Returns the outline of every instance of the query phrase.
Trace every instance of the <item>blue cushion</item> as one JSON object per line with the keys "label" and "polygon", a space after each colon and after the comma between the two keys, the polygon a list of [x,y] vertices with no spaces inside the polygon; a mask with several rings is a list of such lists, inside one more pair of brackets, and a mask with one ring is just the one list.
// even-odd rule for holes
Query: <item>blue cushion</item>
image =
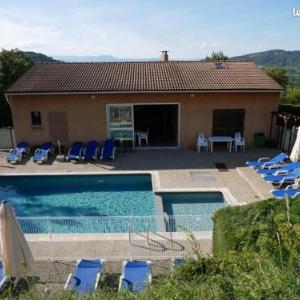
{"label": "blue cushion", "polygon": [[79,293],[88,293],[94,290],[97,277],[97,274],[101,272],[103,266],[100,260],[83,260],[85,259],[81,260],[77,266],[75,271],[71,279],[70,285],[70,289],[71,288]]}
{"label": "blue cushion", "polygon": [[300,193],[300,189],[284,189],[282,190],[276,190],[272,191],[272,195],[273,193],[274,197],[279,198],[283,198],[287,196],[288,197],[293,197],[297,196],[295,195]]}
{"label": "blue cushion", "polygon": [[91,141],[87,144],[86,148],[85,157],[86,160],[90,160],[95,159],[96,154],[96,150],[98,146],[98,143],[95,141]]}
{"label": "blue cushion", "polygon": [[103,148],[103,155],[102,153],[103,158],[111,158],[113,154],[113,150],[115,146],[114,141],[110,139],[109,139],[105,141]]}
{"label": "blue cushion", "polygon": [[122,282],[122,287],[127,288],[132,291],[135,292],[140,292],[144,290],[148,283],[149,273],[150,275],[150,267],[147,263],[146,261],[128,261],[124,269],[123,277]]}

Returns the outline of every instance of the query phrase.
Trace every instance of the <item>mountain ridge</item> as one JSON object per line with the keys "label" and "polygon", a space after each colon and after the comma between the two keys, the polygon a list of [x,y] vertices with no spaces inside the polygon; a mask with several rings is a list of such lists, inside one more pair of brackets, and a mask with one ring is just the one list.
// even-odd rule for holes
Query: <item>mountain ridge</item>
{"label": "mountain ridge", "polygon": [[[264,67],[268,67],[273,66],[277,67],[294,68],[300,68],[300,50],[289,51],[287,50],[274,49],[265,51],[229,57],[230,60],[249,60],[254,62],[258,65]],[[132,58],[124,58],[116,57],[112,55],[104,55],[90,56],[92,55],[82,56],[78,55],[74,56],[63,55],[50,57],[41,53],[37,53],[32,51],[24,51],[24,54],[28,57],[34,62],[56,62],[60,61],[67,62],[110,62],[133,61],[158,61],[160,58],[144,58],[140,59]],[[204,60],[199,58],[195,60]]]}

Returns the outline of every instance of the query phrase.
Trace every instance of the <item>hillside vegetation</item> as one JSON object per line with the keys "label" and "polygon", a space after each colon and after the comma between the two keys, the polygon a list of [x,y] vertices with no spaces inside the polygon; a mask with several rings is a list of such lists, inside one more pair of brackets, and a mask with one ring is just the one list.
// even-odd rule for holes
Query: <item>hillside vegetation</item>
{"label": "hillside vegetation", "polygon": [[239,56],[232,57],[229,59],[238,60],[249,60],[253,61],[258,65],[266,67],[267,66],[285,67],[300,68],[300,52],[299,50],[295,51],[277,50],[267,50],[269,51],[265,51],[256,53],[252,53]]}
{"label": "hillside vegetation", "polygon": [[38,53],[30,51],[22,51],[25,56],[31,61],[34,63],[39,62],[56,62],[59,60],[52,59],[54,58],[48,56],[41,53]]}
{"label": "hillside vegetation", "polygon": [[[86,299],[168,299],[189,300],[193,299],[218,300],[228,299],[232,300],[245,299],[300,299],[300,198],[287,201],[271,199],[239,207],[227,207],[217,211],[214,217],[214,224],[213,243],[214,257],[201,257],[195,248],[196,259],[190,259],[182,266],[177,267],[170,273],[153,279],[153,282],[145,292],[138,295],[134,295],[130,293],[119,293],[114,289],[109,288],[104,282],[97,293],[89,295]],[[74,293],[61,291],[54,294],[46,299],[56,300],[81,299]],[[34,289],[30,293],[19,298],[25,300],[43,299]]]}

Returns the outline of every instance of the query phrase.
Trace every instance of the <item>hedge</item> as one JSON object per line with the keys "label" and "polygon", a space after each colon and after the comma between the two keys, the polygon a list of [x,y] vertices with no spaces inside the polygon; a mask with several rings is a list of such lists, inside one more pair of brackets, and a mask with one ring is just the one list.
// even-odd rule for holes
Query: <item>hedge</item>
{"label": "hedge", "polygon": [[[285,200],[280,200],[268,199],[270,200],[265,200],[243,206],[229,206],[221,209],[216,212],[213,218],[214,223],[213,236],[213,254],[217,257],[227,254],[231,251],[240,251],[247,246],[249,248],[257,250],[259,238],[264,235],[275,236],[279,225],[287,221],[287,206]],[[289,208],[290,222],[293,224],[300,224],[300,198],[289,200]]]}

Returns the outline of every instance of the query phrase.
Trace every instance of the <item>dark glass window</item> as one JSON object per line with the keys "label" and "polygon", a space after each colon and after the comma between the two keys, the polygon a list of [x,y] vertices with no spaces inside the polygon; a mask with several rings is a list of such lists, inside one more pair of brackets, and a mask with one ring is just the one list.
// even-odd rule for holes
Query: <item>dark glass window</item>
{"label": "dark glass window", "polygon": [[31,125],[34,126],[41,126],[42,124],[41,116],[41,112],[37,111],[33,111],[35,112],[31,112]]}
{"label": "dark glass window", "polygon": [[216,136],[234,136],[235,132],[240,132],[243,136],[244,126],[245,110],[243,109],[215,109],[213,112],[213,135]]}

